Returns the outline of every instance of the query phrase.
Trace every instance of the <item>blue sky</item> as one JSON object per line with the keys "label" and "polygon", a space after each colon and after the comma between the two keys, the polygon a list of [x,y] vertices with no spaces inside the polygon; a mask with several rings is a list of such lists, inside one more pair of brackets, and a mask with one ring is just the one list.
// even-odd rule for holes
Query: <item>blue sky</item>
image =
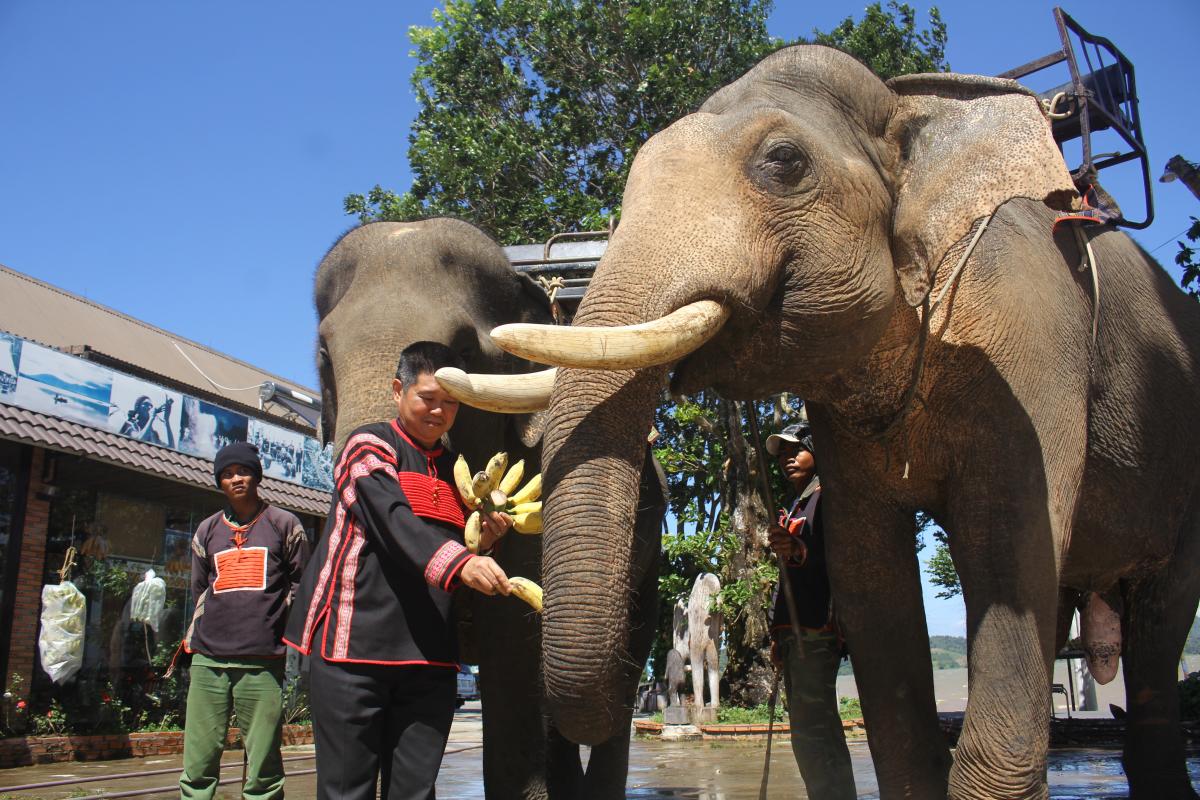
{"label": "blue sky", "polygon": [[[168,3],[133,0],[106,3],[4,0],[0,13],[0,263],[249,361],[309,387],[315,386],[311,278],[321,254],[353,221],[342,214],[343,196],[379,184],[401,191],[408,187],[407,132],[416,109],[408,82],[413,66],[406,34],[410,24],[429,24],[433,2],[240,2]],[[1200,22],[1200,5],[1191,0],[1131,4],[1094,0],[1068,9],[1086,28],[1113,39],[1135,65],[1154,178],[1172,154],[1200,160],[1196,136],[1200,106],[1190,34]],[[1002,4],[956,1],[939,4],[949,28],[948,60],[955,71],[995,74],[1058,48],[1050,2],[1015,0]],[[1171,261],[1177,237],[1200,206],[1180,183],[1155,184],[1157,221],[1135,237],[1162,261]],[[773,35],[788,38],[831,27],[847,15],[860,16],[865,3],[831,0],[819,4],[779,3],[769,23]],[[930,610],[933,633],[961,632],[961,607],[943,603]],[[1140,190],[1129,179],[1105,178],[1108,189],[1137,217]],[[929,3],[914,3],[923,18]]]}

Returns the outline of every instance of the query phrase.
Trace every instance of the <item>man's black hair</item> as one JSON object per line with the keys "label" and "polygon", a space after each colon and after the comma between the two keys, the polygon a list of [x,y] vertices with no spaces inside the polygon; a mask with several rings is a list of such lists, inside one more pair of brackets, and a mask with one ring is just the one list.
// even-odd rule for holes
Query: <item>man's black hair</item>
{"label": "man's black hair", "polygon": [[454,367],[465,370],[465,364],[460,356],[447,346],[439,342],[427,341],[419,341],[410,345],[403,350],[398,363],[395,376],[401,381],[402,388],[406,389],[413,385],[421,374],[433,374],[442,367]]}

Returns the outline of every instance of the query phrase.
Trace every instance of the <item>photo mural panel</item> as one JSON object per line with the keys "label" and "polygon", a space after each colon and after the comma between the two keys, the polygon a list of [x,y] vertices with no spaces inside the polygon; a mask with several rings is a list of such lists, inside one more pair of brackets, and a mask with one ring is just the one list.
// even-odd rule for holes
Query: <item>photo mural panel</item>
{"label": "photo mural panel", "polygon": [[18,371],[22,342],[20,338],[8,334],[0,333],[0,396],[9,395],[15,392],[17,381]]}
{"label": "photo mural panel", "polygon": [[332,491],[332,445],[322,446],[316,439],[44,346],[7,333],[0,333],[0,402],[78,423],[211,460],[222,446],[235,442],[251,442],[259,447],[265,475],[323,491]]}
{"label": "photo mural panel", "polygon": [[302,463],[304,455],[304,435],[255,419],[250,419],[247,440],[258,448],[264,475],[297,482],[301,481]]}
{"label": "photo mural panel", "polygon": [[114,373],[111,397],[112,413],[109,419],[108,430],[139,440],[176,449],[176,432],[180,426],[183,405],[182,394],[120,373]]}
{"label": "photo mural panel", "polygon": [[16,389],[12,396],[12,403],[30,410],[82,423],[91,427],[107,429],[112,408],[110,401],[113,377],[111,370],[27,341],[22,346]]}

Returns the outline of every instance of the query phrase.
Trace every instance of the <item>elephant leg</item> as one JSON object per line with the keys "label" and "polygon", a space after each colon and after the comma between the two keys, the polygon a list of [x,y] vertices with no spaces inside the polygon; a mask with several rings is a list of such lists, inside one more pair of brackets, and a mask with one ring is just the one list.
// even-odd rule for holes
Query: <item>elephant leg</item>
{"label": "elephant leg", "polygon": [[[1061,488],[1053,501],[1040,469],[1021,469],[1009,485],[998,485],[994,474],[987,494],[959,492],[951,511],[950,550],[963,587],[967,613],[969,696],[963,729],[956,749],[949,784],[950,798],[1047,798],[1046,767],[1050,706],[1049,688],[1057,626],[1058,580],[1056,555],[1061,542],[1069,540],[1074,494]],[[1071,470],[1046,459],[1047,471],[1060,477],[1058,485],[1079,486],[1069,478],[1082,472],[1082,454]],[[1026,465],[1040,461],[1014,451],[1011,463]],[[967,486],[988,486],[976,476]]]}
{"label": "elephant leg", "polygon": [[[591,747],[582,792],[576,796],[584,800],[623,800],[626,796],[626,787],[630,744],[629,733],[619,734],[601,744]],[[632,714],[627,712],[625,721],[627,730],[632,721]]]}
{"label": "elephant leg", "polygon": [[[847,638],[867,726],[872,734],[867,738],[883,800],[894,798],[945,798],[950,757],[948,747],[938,725],[932,677],[932,666],[911,517],[873,503],[869,492],[856,492],[848,496],[838,493],[840,473],[827,481],[824,516],[829,568],[837,616]],[[854,514],[839,513],[841,508],[854,509]],[[823,479],[830,473],[823,465]]]}
{"label": "elephant leg", "polygon": [[1127,726],[1123,761],[1132,800],[1197,798],[1187,774],[1180,721],[1177,667],[1188,632],[1194,620],[1200,589],[1200,528],[1193,513],[1191,526],[1181,534],[1181,542],[1172,559],[1157,573],[1125,587],[1125,607],[1123,665],[1127,699]]}
{"label": "elephant leg", "polygon": [[573,800],[583,795],[584,774],[580,757],[580,746],[568,740],[551,724],[547,732],[547,750],[548,758],[547,781],[549,796],[553,800]]}
{"label": "elephant leg", "polygon": [[691,679],[693,690],[693,706],[698,709],[705,706],[704,694],[704,678],[705,674],[704,657],[704,642],[693,639],[690,648]]}
{"label": "elephant leg", "polygon": [[486,796],[491,800],[542,798],[547,797],[547,747],[539,681],[540,667],[539,633],[536,620],[517,604],[506,599],[479,596],[476,600],[474,616],[479,636],[480,677],[483,729],[483,768]]}
{"label": "elephant leg", "polygon": [[719,682],[717,644],[709,640],[705,652],[705,663],[708,681],[710,696],[710,705],[715,708],[719,706]]}

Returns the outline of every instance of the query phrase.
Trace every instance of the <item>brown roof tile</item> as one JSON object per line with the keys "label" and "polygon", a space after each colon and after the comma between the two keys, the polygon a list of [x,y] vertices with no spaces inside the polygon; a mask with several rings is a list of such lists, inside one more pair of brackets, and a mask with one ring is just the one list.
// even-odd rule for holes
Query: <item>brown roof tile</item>
{"label": "brown roof tile", "polygon": [[[190,455],[18,407],[0,404],[0,438],[11,439],[89,457],[207,489],[213,486],[212,463],[205,459]],[[260,493],[264,500],[284,508],[323,517],[328,513],[331,497],[329,493],[268,477],[260,485]]]}

